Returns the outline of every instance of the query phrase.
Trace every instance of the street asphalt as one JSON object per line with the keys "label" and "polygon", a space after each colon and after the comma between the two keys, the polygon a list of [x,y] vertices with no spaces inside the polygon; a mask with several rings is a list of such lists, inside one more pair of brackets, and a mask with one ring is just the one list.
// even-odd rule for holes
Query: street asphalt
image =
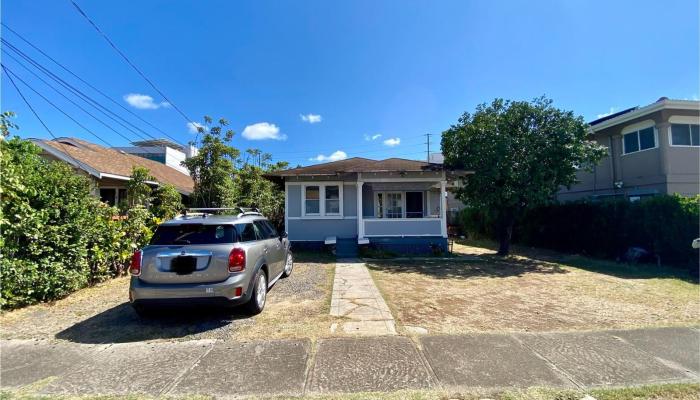
{"label": "street asphalt", "polygon": [[178,396],[192,394],[226,397],[253,395],[299,395],[317,393],[384,391],[407,389],[499,389],[538,386],[582,388],[676,382],[697,382],[700,377],[700,330],[693,328],[660,328],[624,331],[527,334],[481,334],[407,337],[403,336],[385,336],[322,339],[313,343],[308,340],[281,340],[238,343],[210,339],[173,342],[142,342],[111,344],[79,344],[66,341],[8,340],[0,342],[0,387],[10,390],[23,388],[37,394],[52,395],[120,395],[133,394]]}

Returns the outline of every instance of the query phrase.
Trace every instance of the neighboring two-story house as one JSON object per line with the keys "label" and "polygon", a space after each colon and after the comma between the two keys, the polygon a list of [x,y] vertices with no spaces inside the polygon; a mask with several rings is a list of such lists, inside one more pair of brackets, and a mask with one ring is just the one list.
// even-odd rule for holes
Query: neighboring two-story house
{"label": "neighboring two-story house", "polygon": [[576,175],[580,182],[568,189],[564,188],[557,195],[559,201],[569,201],[583,198],[622,197],[635,201],[645,196],[676,193],[688,196],[700,194],[700,101],[673,100],[666,98],[661,98],[655,103],[642,107],[631,108],[590,122],[592,137],[600,144],[607,148],[608,154],[590,173],[582,170]]}

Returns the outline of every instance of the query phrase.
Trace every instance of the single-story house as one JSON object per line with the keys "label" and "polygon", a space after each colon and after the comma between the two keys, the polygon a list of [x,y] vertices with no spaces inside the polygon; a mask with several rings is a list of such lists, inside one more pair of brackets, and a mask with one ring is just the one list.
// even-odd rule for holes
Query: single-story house
{"label": "single-story house", "polygon": [[185,199],[192,193],[194,184],[190,176],[176,169],[159,162],[123,152],[117,149],[104,147],[96,144],[72,137],[61,137],[54,140],[38,139],[29,139],[42,149],[42,156],[52,160],[60,160],[69,164],[79,173],[89,177],[93,181],[96,195],[103,201],[111,205],[117,205],[127,200],[126,182],[130,180],[133,167],[138,166],[147,168],[156,181],[148,182],[154,186],[164,183],[173,184]]}
{"label": "single-story house", "polygon": [[376,160],[356,158],[273,172],[267,177],[284,184],[285,194],[285,228],[292,244],[298,247],[313,247],[323,244],[336,244],[340,253],[341,246],[351,255],[358,245],[370,245],[404,253],[420,253],[429,252],[436,249],[447,250],[447,236],[446,199],[448,182],[472,172],[462,171],[449,171],[441,164],[395,158]]}

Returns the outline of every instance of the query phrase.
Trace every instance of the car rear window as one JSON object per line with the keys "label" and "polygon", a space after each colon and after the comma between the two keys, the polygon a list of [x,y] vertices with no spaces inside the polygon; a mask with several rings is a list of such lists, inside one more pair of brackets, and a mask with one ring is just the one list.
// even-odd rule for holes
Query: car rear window
{"label": "car rear window", "polygon": [[199,244],[223,244],[236,242],[236,233],[233,225],[215,225],[193,224],[184,224],[180,225],[162,225],[157,228],[151,240],[150,244],[155,245],[176,245]]}

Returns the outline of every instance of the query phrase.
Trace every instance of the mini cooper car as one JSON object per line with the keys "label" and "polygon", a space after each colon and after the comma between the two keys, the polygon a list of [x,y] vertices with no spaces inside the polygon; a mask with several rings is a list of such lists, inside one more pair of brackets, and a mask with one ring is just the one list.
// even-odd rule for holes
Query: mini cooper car
{"label": "mini cooper car", "polygon": [[183,215],[158,226],[149,244],[133,254],[130,267],[131,276],[129,298],[131,303],[138,313],[142,314],[155,305],[210,304],[228,306],[242,305],[252,314],[259,314],[265,306],[267,290],[280,278],[290,276],[293,268],[293,256],[285,233],[279,234],[273,225],[257,211],[243,211],[235,215],[213,215],[202,213],[195,215]]}

